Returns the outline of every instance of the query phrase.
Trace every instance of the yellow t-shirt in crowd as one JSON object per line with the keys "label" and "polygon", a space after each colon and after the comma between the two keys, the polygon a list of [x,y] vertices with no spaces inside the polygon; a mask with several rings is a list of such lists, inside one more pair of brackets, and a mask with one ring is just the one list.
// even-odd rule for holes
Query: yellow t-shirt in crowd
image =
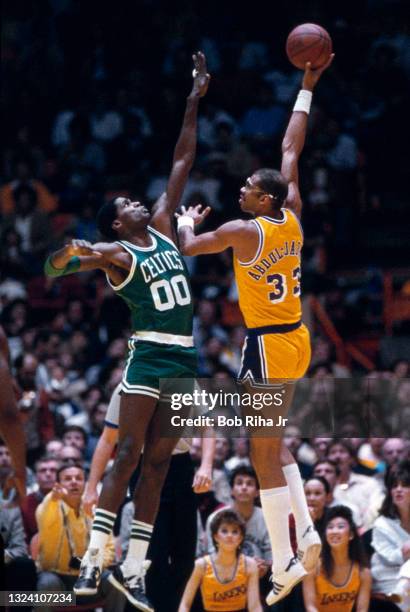
{"label": "yellow t-shirt in crowd", "polygon": [[[92,522],[85,514],[81,506],[78,516],[72,507],[61,500],[52,500],[52,493],[48,493],[36,510],[36,518],[38,526],[38,540],[39,552],[38,561],[39,569],[43,571],[53,571],[61,574],[78,575],[78,570],[69,567],[69,562],[72,555],[82,558],[87,549]],[[104,551],[104,567],[114,562],[114,545],[112,535]],[[70,532],[73,549],[75,549],[71,552],[66,529]],[[64,514],[66,519],[67,529],[64,526]]]}

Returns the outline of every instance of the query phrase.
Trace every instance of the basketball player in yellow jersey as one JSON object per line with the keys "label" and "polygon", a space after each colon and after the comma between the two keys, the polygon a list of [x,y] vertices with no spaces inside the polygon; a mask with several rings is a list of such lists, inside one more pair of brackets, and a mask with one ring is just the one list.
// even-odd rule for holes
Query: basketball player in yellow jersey
{"label": "basketball player in yellow jersey", "polygon": [[[272,386],[272,381],[285,383],[288,401],[292,395],[289,382],[304,375],[310,362],[310,344],[308,331],[301,322],[300,281],[303,234],[299,221],[302,205],[298,183],[298,160],[303,148],[313,90],[323,72],[334,60],[332,55],[322,68],[314,70],[307,63],[302,85],[282,143],[282,159],[281,172],[270,169],[260,169],[247,179],[241,190],[239,202],[241,209],[254,217],[251,221],[235,220],[227,223],[214,231],[195,236],[194,225],[200,223],[210,212],[209,207],[202,211],[202,206],[191,207],[177,218],[181,251],[187,255],[210,254],[233,248],[235,274],[239,292],[239,302],[248,330],[243,350],[242,365],[239,377],[250,389],[257,384],[259,393],[263,384]],[[251,459],[259,480],[262,508],[271,540],[274,562],[272,573],[273,587],[267,598],[268,606],[279,601],[316,565],[321,549],[320,538],[315,530],[308,510],[298,467],[279,437],[275,435],[270,437],[251,437]],[[284,517],[288,515],[290,505],[295,518],[298,546],[297,557],[293,557],[288,530],[283,528]]]}

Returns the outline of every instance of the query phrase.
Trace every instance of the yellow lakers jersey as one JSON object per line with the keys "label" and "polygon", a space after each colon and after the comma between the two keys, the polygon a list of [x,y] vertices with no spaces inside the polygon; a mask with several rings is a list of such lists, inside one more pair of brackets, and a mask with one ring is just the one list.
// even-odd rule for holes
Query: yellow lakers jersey
{"label": "yellow lakers jersey", "polygon": [[321,612],[350,612],[352,611],[360,589],[361,580],[360,575],[360,568],[358,563],[352,563],[352,568],[347,582],[341,586],[334,585],[322,572],[315,577],[316,599],[316,608]]}
{"label": "yellow lakers jersey", "polygon": [[255,224],[259,234],[259,246],[255,255],[251,261],[243,262],[234,257],[234,269],[239,295],[239,305],[248,328],[295,323],[301,319],[300,283],[301,271],[301,252],[303,244],[303,233],[298,218],[290,209],[282,208],[283,219],[276,219],[266,216],[258,217],[250,222]]}
{"label": "yellow lakers jersey", "polygon": [[238,559],[234,574],[229,582],[221,582],[218,576],[211,556],[208,555],[204,557],[206,565],[205,573],[201,583],[201,591],[204,609],[208,612],[232,612],[244,610],[247,602],[248,578],[246,567],[246,558],[242,553]]}

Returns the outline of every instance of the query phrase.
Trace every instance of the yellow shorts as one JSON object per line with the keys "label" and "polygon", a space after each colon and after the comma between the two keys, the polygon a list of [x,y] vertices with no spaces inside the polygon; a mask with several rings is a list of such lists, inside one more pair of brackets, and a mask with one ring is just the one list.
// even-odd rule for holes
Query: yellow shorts
{"label": "yellow shorts", "polygon": [[243,345],[241,368],[238,377],[238,381],[245,382],[263,384],[273,383],[284,379],[291,380],[299,379],[304,376],[308,368],[311,356],[310,335],[306,326],[302,324],[300,327],[286,333],[278,333],[248,334]]}

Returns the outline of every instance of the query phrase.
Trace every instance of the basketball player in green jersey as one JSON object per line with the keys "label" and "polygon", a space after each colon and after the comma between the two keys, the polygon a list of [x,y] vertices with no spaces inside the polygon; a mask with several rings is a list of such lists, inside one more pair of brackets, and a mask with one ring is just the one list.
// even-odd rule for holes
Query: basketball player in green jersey
{"label": "basketball player in green jersey", "polygon": [[194,55],[193,88],[188,98],[181,132],[175,148],[172,168],[166,191],[154,205],[150,213],[144,205],[119,196],[101,208],[97,218],[99,230],[110,241],[92,245],[79,239],[50,256],[45,265],[46,273],[53,276],[99,268],[105,272],[108,282],[130,307],[134,332],[129,341],[129,354],[123,377],[120,413],[118,451],[112,470],[105,480],[94,519],[89,546],[82,563],[79,577],[73,589],[78,595],[91,595],[97,592],[102,566],[104,548],[112,529],[118,509],[125,496],[130,477],[138,462],[144,444],[144,461],[141,475],[135,491],[134,500],[136,510],[127,557],[122,565],[115,568],[109,579],[138,609],[150,612],[152,607],[145,594],[144,576],[150,564],[145,559],[159,503],[160,492],[167,472],[171,454],[178,439],[160,439],[157,404],[160,396],[159,378],[194,378],[196,371],[196,355],[192,335],[193,302],[185,263],[175,244],[176,240],[173,225],[175,211],[179,203],[195,157],[198,101],[206,94],[209,82],[204,54]]}

